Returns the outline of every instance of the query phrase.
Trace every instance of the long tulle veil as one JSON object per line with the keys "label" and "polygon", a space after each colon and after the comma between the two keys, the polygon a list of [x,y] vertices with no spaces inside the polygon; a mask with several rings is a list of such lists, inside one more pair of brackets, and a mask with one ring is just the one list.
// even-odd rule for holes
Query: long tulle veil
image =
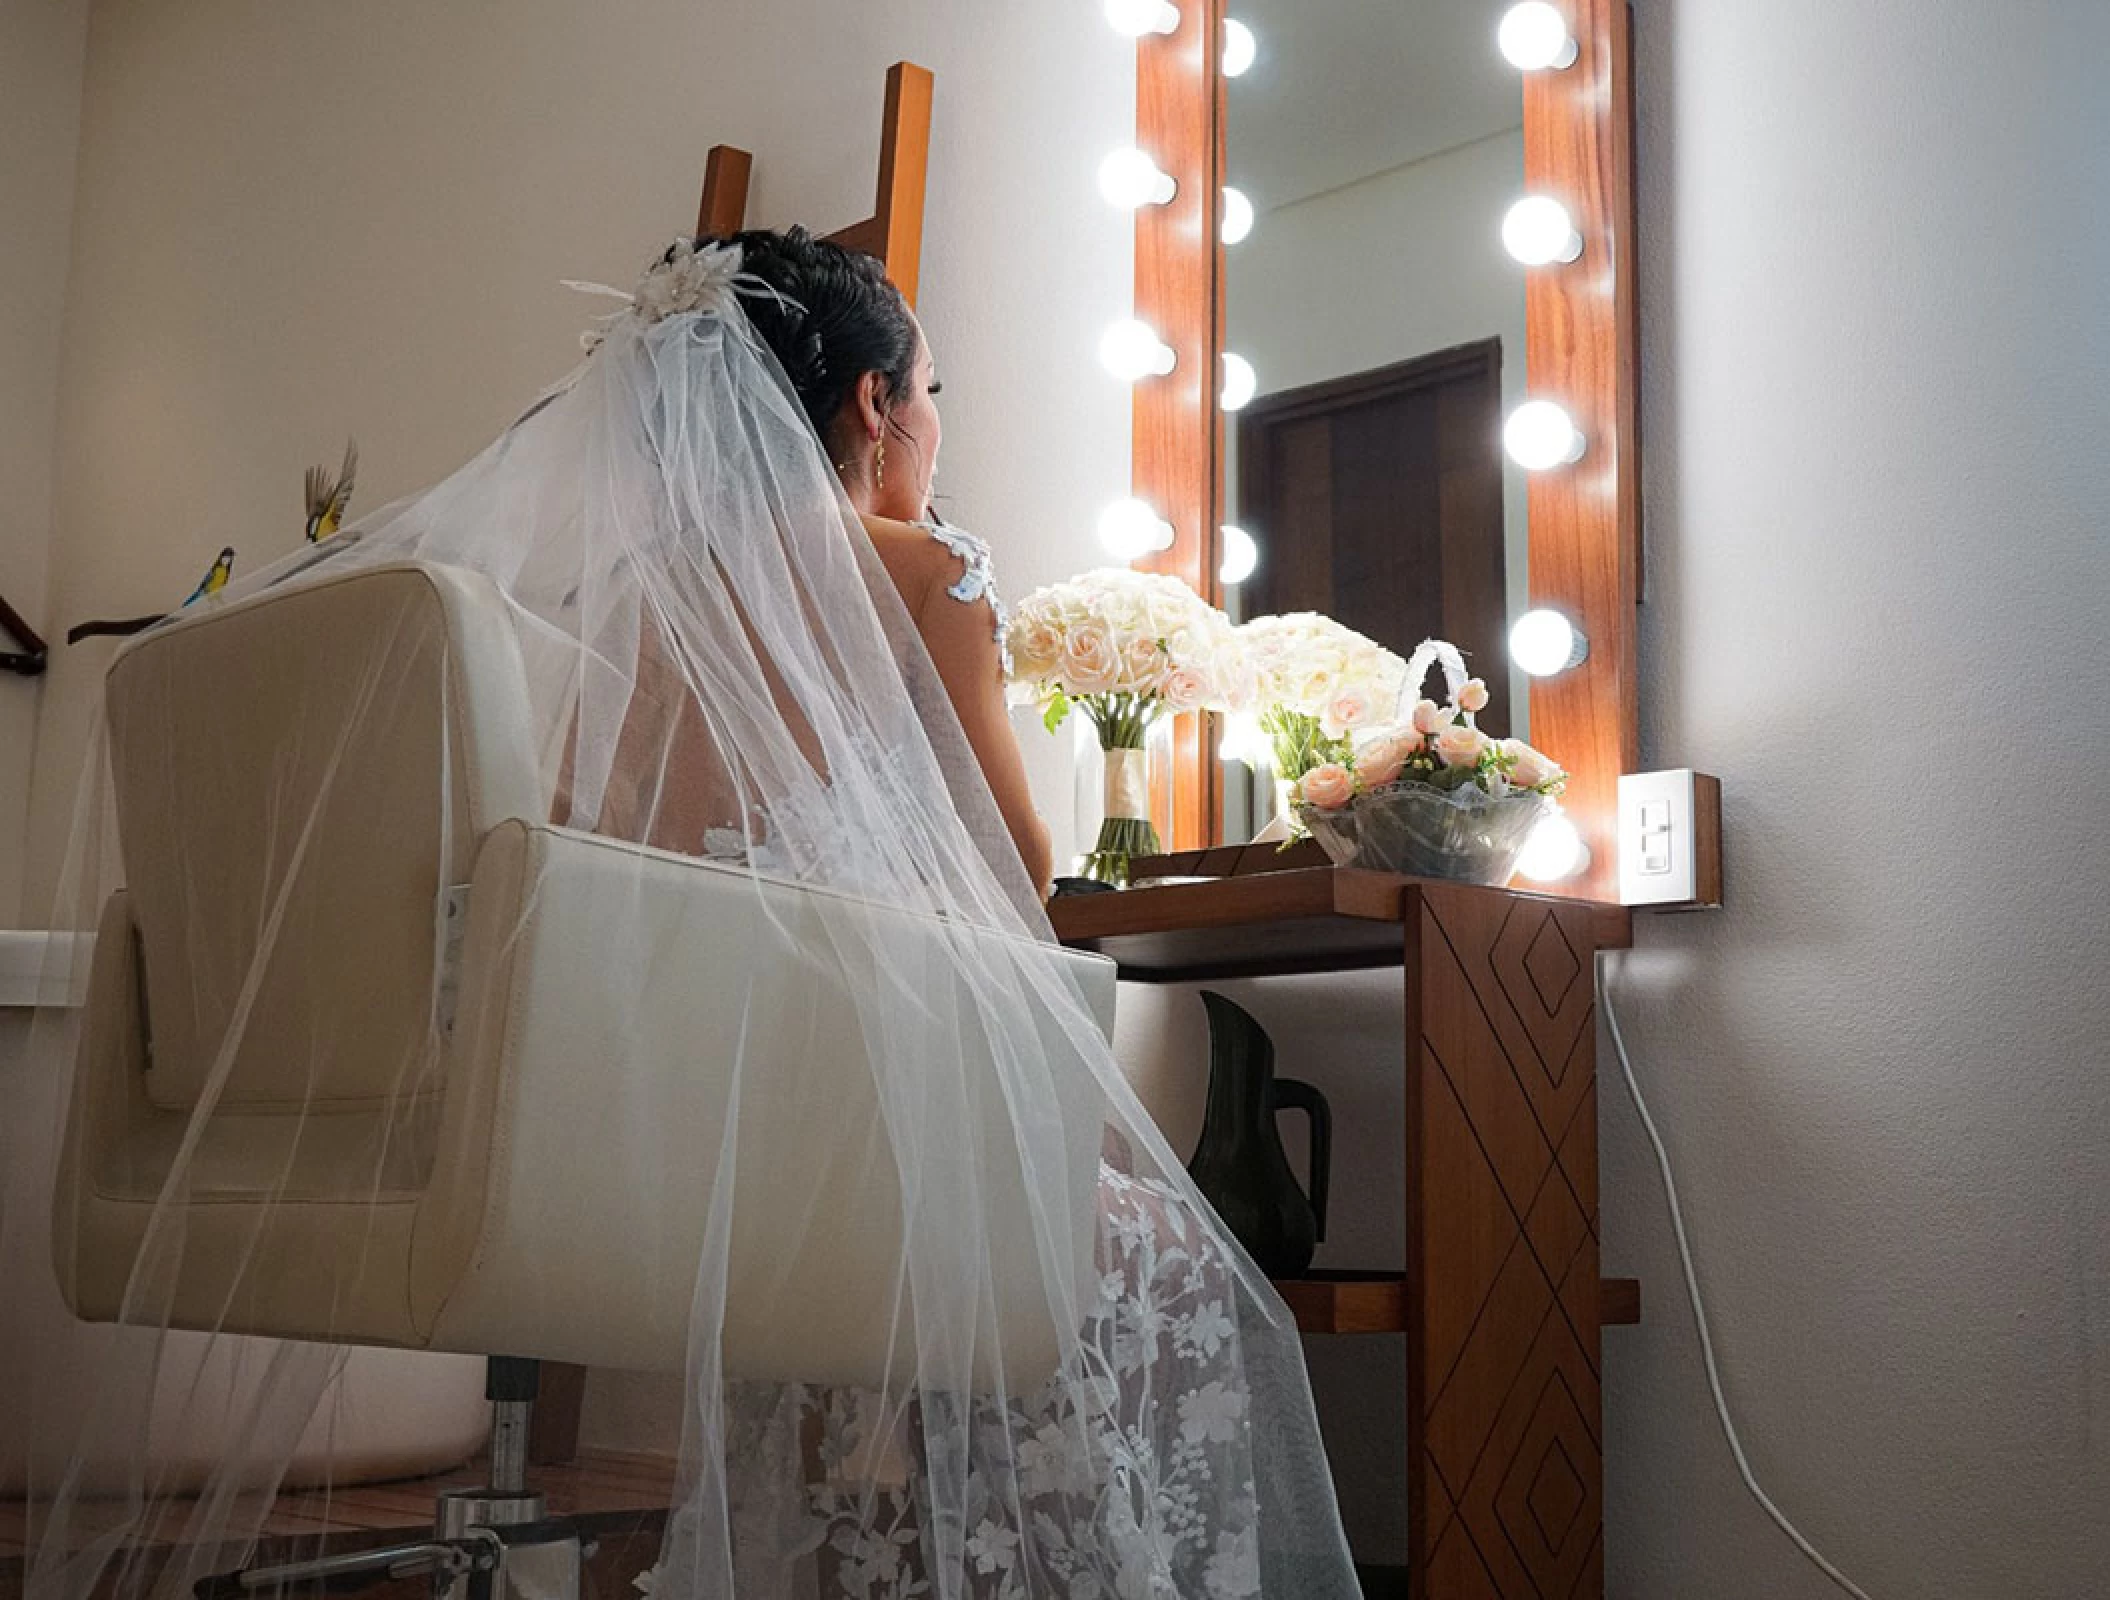
{"label": "long tulle veil", "polygon": [[[1073,1597],[1355,1595],[1295,1331],[1280,1301],[1200,1200],[1118,1070],[1072,959],[1056,945],[926,653],[770,351],[749,328],[731,246],[676,251],[682,267],[613,316],[582,364],[526,417],[446,479],[133,640],[115,661],[84,776],[56,927],[102,936],[64,944],[54,991],[103,991],[38,1017],[34,1048],[86,1072],[110,1048],[91,1036],[129,1017],[146,1043],[132,1081],[13,1111],[46,1119],[47,1159],[7,1173],[0,1261],[16,1325],[60,1317],[56,1272],[101,1324],[68,1326],[47,1363],[0,1374],[28,1460],[17,1537],[31,1595],[183,1594],[272,1528],[272,1494],[344,1360],[343,1344],[394,1337],[364,1298],[400,1257],[411,1299],[459,1232],[465,1284],[497,1255],[495,1222],[415,1211],[432,1173],[497,1162],[464,1122],[451,1061],[475,1030],[505,1024],[560,1034],[586,1014],[556,1089],[576,1094],[578,1131],[623,1154],[604,1184],[540,1195],[516,1185],[510,1227],[532,1213],[550,1233],[503,1289],[451,1287],[406,1327],[475,1325],[480,1295],[613,1349],[671,1347],[627,1306],[675,1316],[672,1364],[685,1373],[675,1504],[651,1582],[658,1596]],[[871,1371],[796,1371],[835,1307],[786,1303],[755,1262],[840,1258],[839,1278],[881,1309],[885,1358]],[[199,1489],[147,1448],[155,1394],[211,1420],[222,1446]],[[705,1098],[698,1126],[591,1124],[633,1079]],[[658,1221],[613,1238],[593,1235],[609,1191],[665,1197]],[[696,922],[681,886],[700,860],[719,910]],[[514,987],[458,993],[459,973],[512,972]],[[873,1192],[886,1215],[847,1216],[829,1198]],[[83,1412],[56,1416],[40,1396],[93,1395]],[[244,686],[199,706],[194,681]]]}

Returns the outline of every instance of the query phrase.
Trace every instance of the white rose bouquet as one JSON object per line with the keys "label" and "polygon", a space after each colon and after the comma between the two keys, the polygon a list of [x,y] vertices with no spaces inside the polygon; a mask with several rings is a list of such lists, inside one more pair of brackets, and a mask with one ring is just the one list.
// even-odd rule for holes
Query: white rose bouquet
{"label": "white rose bouquet", "polygon": [[1176,578],[1124,569],[1099,569],[1034,592],[1015,608],[1006,633],[1013,701],[1042,707],[1044,725],[1053,733],[1075,708],[1093,723],[1106,756],[1106,816],[1085,870],[1103,881],[1125,883],[1129,858],[1161,848],[1150,817],[1146,741],[1149,728],[1163,713],[1234,708],[1249,700],[1242,650],[1229,620]]}
{"label": "white rose bouquet", "polygon": [[1237,630],[1253,680],[1258,732],[1265,738],[1276,780],[1278,820],[1261,833],[1262,838],[1301,834],[1292,802],[1293,784],[1316,767],[1350,763],[1353,734],[1392,715],[1405,682],[1405,662],[1368,638],[1321,614],[1303,612],[1255,618]]}
{"label": "white rose bouquet", "polygon": [[1307,612],[1256,618],[1237,630],[1255,680],[1254,693],[1261,728],[1268,738],[1278,779],[1295,781],[1317,765],[1348,760],[1354,733],[1391,717],[1404,688],[1406,665],[1398,656],[1364,636],[1322,615]]}
{"label": "white rose bouquet", "polygon": [[1302,774],[1292,795],[1299,817],[1336,863],[1496,884],[1506,881],[1525,841],[1565,786],[1566,773],[1522,739],[1490,739],[1473,721],[1489,700],[1485,683],[1463,675],[1462,657],[1446,643],[1429,640],[1406,667],[1414,682],[1431,658],[1443,660],[1450,686],[1448,701],[1418,700],[1405,720],[1375,724],[1357,731],[1348,760],[1323,762]]}

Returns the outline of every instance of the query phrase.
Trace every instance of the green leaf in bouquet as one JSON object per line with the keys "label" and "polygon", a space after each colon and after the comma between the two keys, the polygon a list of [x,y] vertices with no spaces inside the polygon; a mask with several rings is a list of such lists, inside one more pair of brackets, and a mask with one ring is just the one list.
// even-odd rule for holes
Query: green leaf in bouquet
{"label": "green leaf in bouquet", "polygon": [[1440,766],[1425,779],[1432,787],[1445,791],[1452,791],[1477,780],[1477,768],[1469,766]]}
{"label": "green leaf in bouquet", "polygon": [[1046,731],[1052,735],[1057,731],[1069,715],[1072,703],[1066,693],[1059,686],[1053,692],[1044,710],[1042,721]]}

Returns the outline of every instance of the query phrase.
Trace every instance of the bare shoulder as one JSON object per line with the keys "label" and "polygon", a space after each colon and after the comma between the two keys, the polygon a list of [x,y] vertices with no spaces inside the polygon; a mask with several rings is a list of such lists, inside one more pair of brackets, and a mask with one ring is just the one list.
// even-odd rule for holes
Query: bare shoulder
{"label": "bare shoulder", "polygon": [[873,516],[861,518],[878,556],[911,612],[916,610],[934,584],[955,574],[960,562],[944,544],[932,538],[928,530],[914,524]]}

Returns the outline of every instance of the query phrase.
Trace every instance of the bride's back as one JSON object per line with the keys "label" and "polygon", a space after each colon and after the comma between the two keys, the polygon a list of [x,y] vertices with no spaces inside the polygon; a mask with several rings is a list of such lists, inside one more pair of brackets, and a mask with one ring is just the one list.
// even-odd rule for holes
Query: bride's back
{"label": "bride's back", "polygon": [[[738,838],[719,843],[719,834],[745,835],[747,843],[762,843],[736,777],[739,752],[723,750],[703,698],[668,650],[658,627],[647,620],[640,630],[634,686],[602,803],[591,825],[601,833],[681,853],[702,854],[739,846]],[[942,626],[947,614],[930,602],[945,596],[964,574],[963,560],[925,527],[872,515],[861,519],[878,559],[944,682],[951,682],[967,667],[956,629]],[[826,764],[810,727],[787,691],[765,644],[750,635],[750,642],[794,736],[821,778]],[[565,823],[587,820],[573,816],[569,755],[554,806],[555,820]],[[994,619],[986,600],[976,609]]]}

